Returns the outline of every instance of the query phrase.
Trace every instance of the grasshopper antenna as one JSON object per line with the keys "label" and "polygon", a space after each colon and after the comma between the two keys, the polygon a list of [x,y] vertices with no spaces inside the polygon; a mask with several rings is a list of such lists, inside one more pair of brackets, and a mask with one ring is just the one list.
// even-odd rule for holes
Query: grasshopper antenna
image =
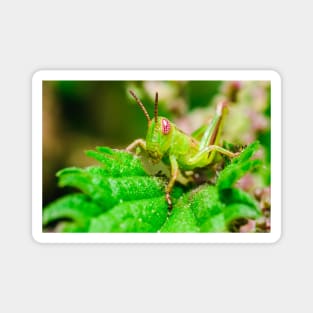
{"label": "grasshopper antenna", "polygon": [[157,124],[158,114],[158,92],[156,92],[155,99],[154,115],[155,119],[155,123]]}
{"label": "grasshopper antenna", "polygon": [[149,123],[151,121],[150,117],[144,105],[143,104],[132,90],[129,90],[130,94],[133,96],[137,103],[140,107],[145,115]]}

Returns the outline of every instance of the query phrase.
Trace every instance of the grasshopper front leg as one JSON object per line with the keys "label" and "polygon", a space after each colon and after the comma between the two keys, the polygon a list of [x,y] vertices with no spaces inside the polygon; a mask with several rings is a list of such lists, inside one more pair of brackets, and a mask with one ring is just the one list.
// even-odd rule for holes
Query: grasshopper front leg
{"label": "grasshopper front leg", "polygon": [[133,142],[128,146],[127,145],[126,151],[130,151],[134,150],[138,146],[144,150],[146,150],[146,142],[142,139],[137,139]]}
{"label": "grasshopper front leg", "polygon": [[169,156],[171,167],[171,176],[168,184],[166,188],[166,199],[168,203],[169,207],[169,209],[172,209],[172,203],[170,195],[170,191],[171,192],[176,180],[179,173],[179,169],[177,161],[175,157],[176,156],[171,155]]}

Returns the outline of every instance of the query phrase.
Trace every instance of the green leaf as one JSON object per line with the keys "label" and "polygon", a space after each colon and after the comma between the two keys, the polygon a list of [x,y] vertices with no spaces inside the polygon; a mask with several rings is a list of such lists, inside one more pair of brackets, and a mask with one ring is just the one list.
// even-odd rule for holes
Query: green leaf
{"label": "green leaf", "polygon": [[260,211],[248,205],[240,203],[237,203],[233,204],[227,205],[224,211],[224,215],[226,224],[229,225],[232,221],[243,218],[247,218],[255,219],[261,216]]}
{"label": "green leaf", "polygon": [[210,232],[215,233],[226,232],[227,230],[226,224],[225,222],[224,213],[220,213],[220,214],[213,215],[209,218],[201,225],[200,230],[202,232]]}
{"label": "green leaf", "polygon": [[59,224],[61,224],[60,227],[58,227],[59,232],[70,233],[83,233],[88,232],[89,220],[84,221],[86,222],[84,226],[82,226],[74,222],[63,222]]}
{"label": "green leaf", "polygon": [[217,188],[214,186],[207,185],[197,189],[193,193],[193,197],[190,206],[199,224],[203,224],[206,220],[214,215],[221,213],[224,206],[219,199],[219,194]]}
{"label": "green leaf", "polygon": [[252,171],[262,165],[262,161],[258,159],[250,159],[253,155],[260,147],[259,142],[256,141],[248,146],[242,151],[238,157],[232,159],[232,162],[223,169],[219,174],[217,181],[217,186],[219,190],[227,189],[231,187],[242,177],[247,173]]}
{"label": "green leaf", "polygon": [[232,160],[232,164],[242,163],[249,160],[253,155],[260,147],[260,144],[257,140],[249,145],[242,151],[238,157],[236,157]]}
{"label": "green leaf", "polygon": [[181,233],[186,233],[184,232],[190,233],[199,232],[200,230],[197,224],[197,221],[194,214],[190,208],[190,204],[188,200],[188,194],[180,199],[173,208],[171,214],[163,226],[160,231],[162,232]]}
{"label": "green leaf", "polygon": [[58,173],[59,181],[59,185],[63,187],[64,186],[77,188],[89,196],[104,209],[108,209],[118,203],[121,199],[125,201],[130,200],[142,199],[160,196],[164,194],[164,183],[162,179],[148,176],[139,176],[115,178],[107,177],[101,173],[102,169],[92,167],[84,169],[73,168],[64,170]]}
{"label": "green leaf", "polygon": [[74,221],[78,226],[84,226],[86,221],[91,217],[102,213],[102,209],[98,205],[91,201],[86,195],[80,194],[71,194],[73,195],[68,195],[55,201],[44,208],[43,213],[43,225],[47,225],[50,223],[58,220],[67,219]]}
{"label": "green leaf", "polygon": [[196,191],[191,202],[191,208],[193,211],[197,220],[201,232],[222,232],[226,229],[223,213],[223,209],[225,205],[221,202],[218,190],[215,186],[208,185],[198,188]]}
{"label": "green leaf", "polygon": [[227,189],[222,189],[220,192],[220,196],[222,200],[225,204],[240,203],[246,204],[250,206],[256,210],[259,210],[259,206],[257,201],[250,194],[246,192],[241,189],[235,188],[229,188]]}
{"label": "green leaf", "polygon": [[167,204],[164,197],[159,197],[157,198],[153,198],[141,200],[122,202],[107,212],[97,217],[91,219],[89,232],[156,232],[166,220],[167,214]]}
{"label": "green leaf", "polygon": [[142,166],[141,162],[139,158],[125,151],[121,151],[115,150],[105,147],[96,147],[97,151],[90,150],[86,151],[86,155],[91,157],[99,161],[102,165],[104,170],[103,170],[102,174],[106,176],[116,177],[127,176],[147,176]]}
{"label": "green leaf", "polygon": [[218,177],[217,182],[217,186],[219,190],[226,189],[231,187],[242,177],[249,172],[253,170],[262,165],[262,161],[257,159],[253,160],[251,160],[240,163],[233,163],[229,165],[221,171]]}
{"label": "green leaf", "polygon": [[258,147],[258,143],[253,143],[220,172],[216,185],[203,185],[191,190],[190,186],[180,187],[176,185],[172,191],[173,210],[168,217],[168,205],[165,199],[165,185],[167,179],[146,175],[139,158],[127,152],[115,150],[104,147],[98,147],[96,151],[88,151],[87,155],[99,160],[102,166],[91,166],[83,169],[74,167],[61,170],[57,174],[60,186],[72,187],[80,190],[84,194],[75,194],[64,197],[48,205],[43,212],[43,224],[48,226],[59,221],[56,230],[64,232],[137,232],[225,232],[234,220],[242,218],[255,218],[261,214],[258,204],[252,196],[242,190],[232,187],[240,177],[261,164],[261,160],[254,160],[250,159]]}

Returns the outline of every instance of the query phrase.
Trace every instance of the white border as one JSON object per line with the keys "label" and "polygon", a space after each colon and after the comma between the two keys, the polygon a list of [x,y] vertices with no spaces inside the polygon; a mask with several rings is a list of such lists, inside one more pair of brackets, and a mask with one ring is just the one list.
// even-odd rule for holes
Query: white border
{"label": "white border", "polygon": [[[279,74],[272,70],[42,70],[35,73],[32,79],[32,235],[37,242],[44,243],[273,243],[279,240],[281,235],[281,214],[282,208],[281,197],[281,154],[282,148],[281,143],[282,139],[281,128],[281,79]],[[271,208],[271,233],[150,233],[146,234],[136,233],[42,233],[42,84],[43,80],[264,80],[271,81]]]}

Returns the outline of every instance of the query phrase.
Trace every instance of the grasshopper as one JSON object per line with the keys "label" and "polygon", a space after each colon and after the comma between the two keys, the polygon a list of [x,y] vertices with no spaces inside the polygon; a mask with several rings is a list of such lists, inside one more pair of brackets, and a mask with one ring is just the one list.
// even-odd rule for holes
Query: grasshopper
{"label": "grasshopper", "polygon": [[218,103],[215,115],[209,125],[205,125],[196,130],[191,136],[182,131],[166,118],[158,115],[158,92],[155,96],[154,111],[154,117],[151,119],[144,105],[132,90],[129,91],[143,112],[148,122],[148,128],[146,140],[141,139],[137,139],[126,148],[127,152],[139,147],[146,151],[148,155],[155,164],[162,161],[166,164],[170,165],[170,178],[166,188],[166,199],[170,208],[172,207],[172,203],[170,195],[172,189],[179,175],[182,176],[181,171],[191,171],[197,168],[205,167],[209,165],[213,162],[216,152],[232,157],[238,156],[240,153],[234,153],[217,145],[220,135],[224,118],[228,110],[228,106],[226,100]]}

